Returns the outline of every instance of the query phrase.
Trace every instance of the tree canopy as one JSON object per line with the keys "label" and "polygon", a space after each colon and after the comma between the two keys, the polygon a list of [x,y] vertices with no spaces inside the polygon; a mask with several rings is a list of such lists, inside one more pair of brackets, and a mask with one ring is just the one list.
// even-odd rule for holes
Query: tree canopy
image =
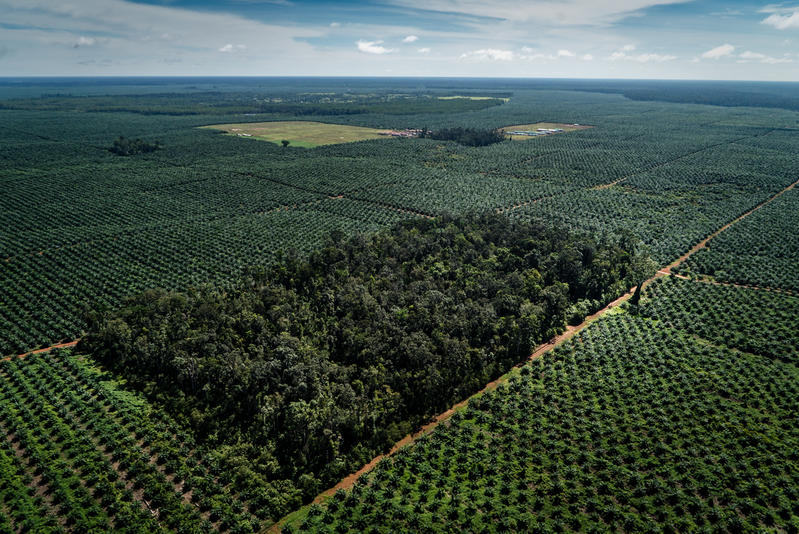
{"label": "tree canopy", "polygon": [[375,235],[345,238],[342,232],[331,232],[324,246],[306,258],[286,253],[272,266],[250,270],[239,289],[228,291],[207,287],[180,293],[153,289],[129,300],[120,311],[94,315],[81,347],[168,405],[173,412],[192,425],[201,437],[215,442],[247,442],[271,453],[279,466],[273,475],[292,479],[311,497],[320,488],[366,460],[457,400],[467,396],[526,357],[537,344],[561,332],[570,314],[591,312],[638,281],[634,266],[638,260],[630,240],[602,240],[492,214],[407,222]]}
{"label": "tree canopy", "polygon": [[152,152],[160,148],[160,141],[155,141],[154,143],[150,143],[141,139],[129,139],[121,136],[115,140],[109,151],[122,156],[127,156]]}
{"label": "tree canopy", "polygon": [[422,137],[438,140],[451,140],[463,145],[477,147],[486,146],[503,141],[507,138],[502,131],[495,129],[485,129],[473,128],[455,127],[435,130],[430,130],[424,129]]}

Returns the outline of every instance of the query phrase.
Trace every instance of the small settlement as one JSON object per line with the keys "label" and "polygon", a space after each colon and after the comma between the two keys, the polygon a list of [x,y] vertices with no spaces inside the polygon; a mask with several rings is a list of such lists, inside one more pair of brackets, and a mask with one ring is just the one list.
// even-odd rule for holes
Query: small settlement
{"label": "small settlement", "polygon": [[422,134],[422,129],[417,129],[409,128],[402,130],[388,130],[380,132],[377,134],[387,136],[405,138],[411,138],[418,137]]}
{"label": "small settlement", "polygon": [[565,132],[565,130],[561,128],[539,128],[535,130],[504,131],[504,133],[508,135],[528,136],[529,137],[548,135]]}

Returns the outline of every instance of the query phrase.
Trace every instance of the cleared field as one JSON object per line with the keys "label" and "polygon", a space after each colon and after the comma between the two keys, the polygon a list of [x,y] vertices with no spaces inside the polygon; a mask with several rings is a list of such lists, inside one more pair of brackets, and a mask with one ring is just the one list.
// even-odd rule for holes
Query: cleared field
{"label": "cleared field", "polygon": [[483,100],[501,100],[505,102],[509,102],[510,98],[504,97],[482,96],[474,96],[456,95],[451,96],[439,96],[438,99],[441,100],[446,100],[465,99],[478,101]]}
{"label": "cleared field", "polygon": [[[592,126],[572,124],[541,122],[540,123],[517,125],[507,126],[500,129],[504,132],[509,132],[524,131],[537,132],[540,130],[562,130],[562,132],[542,132],[542,135],[551,135],[557,133],[563,133],[591,128]],[[508,135],[513,140],[528,140],[537,136],[523,135]]]}
{"label": "cleared field", "polygon": [[386,130],[354,126],[305,121],[278,121],[276,122],[229,124],[210,125],[202,128],[221,130],[240,137],[249,137],[274,143],[281,144],[282,140],[288,140],[291,146],[310,148],[323,145],[339,144],[387,137],[380,134]]}

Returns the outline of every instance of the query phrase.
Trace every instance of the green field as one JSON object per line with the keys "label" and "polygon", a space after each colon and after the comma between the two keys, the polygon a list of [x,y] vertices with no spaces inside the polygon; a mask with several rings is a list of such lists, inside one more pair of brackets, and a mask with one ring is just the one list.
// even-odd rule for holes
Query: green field
{"label": "green field", "polygon": [[353,126],[307,121],[275,121],[277,122],[231,124],[224,124],[205,126],[211,129],[224,131],[231,135],[239,137],[249,137],[274,143],[280,145],[283,140],[288,140],[291,146],[306,148],[312,148],[318,146],[353,142],[373,139],[388,138],[380,133],[386,130]]}
{"label": "green field", "polygon": [[[317,532],[483,532],[653,531],[796,532],[799,527],[799,446],[797,246],[799,115],[794,84],[758,87],[701,82],[389,79],[164,80],[0,83],[0,355],[0,457],[0,532],[265,532],[289,515],[289,529]],[[378,134],[388,127],[478,132],[563,127],[569,134],[476,147],[432,138],[388,139]],[[556,348],[548,341],[699,245],[685,261],[647,286],[640,303],[617,305]],[[380,462],[356,483],[351,474],[442,413],[444,424]],[[79,348],[15,358],[21,352],[79,338]],[[505,375],[451,416],[447,409]],[[147,150],[113,151],[120,136]],[[543,356],[521,366],[539,342]],[[341,480],[344,491],[324,493]]]}
{"label": "green field", "polygon": [[713,245],[692,258],[681,272],[701,278],[707,277],[724,282],[786,290],[799,296],[799,235],[796,230],[799,223],[799,190],[793,188],[726,234],[713,241]]}
{"label": "green field", "polygon": [[201,447],[170,418],[85,359],[63,351],[0,362],[0,427],[6,437],[0,445],[0,527],[5,532],[166,532],[189,529],[195,532],[213,532],[221,529],[242,532],[259,531],[259,520],[245,509],[240,496],[244,486],[219,482],[220,467],[214,463],[215,452]]}

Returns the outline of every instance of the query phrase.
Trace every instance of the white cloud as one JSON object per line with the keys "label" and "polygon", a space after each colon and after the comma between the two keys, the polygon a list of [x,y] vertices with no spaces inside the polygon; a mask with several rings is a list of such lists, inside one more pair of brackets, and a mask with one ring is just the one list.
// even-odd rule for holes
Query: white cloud
{"label": "white cloud", "polygon": [[[73,52],[72,46],[102,48],[113,58],[102,74],[127,75],[183,75],[201,72],[220,75],[276,74],[293,72],[317,50],[305,39],[325,36],[321,28],[262,23],[231,14],[202,12],[162,5],[155,5],[117,0],[71,0],[67,2],[55,2],[51,0],[0,0],[0,13],[4,24],[21,27],[0,32],[0,43],[13,44],[15,49],[25,45],[26,54],[15,54],[16,63],[4,66],[3,71],[20,75],[65,74],[90,75],[94,69],[77,63],[86,60]],[[224,44],[248,43],[248,49],[258,59],[231,61],[232,54],[220,54],[219,50]],[[162,58],[181,59],[183,67],[176,69],[163,62]],[[89,45],[87,39],[94,39],[94,45]]]}
{"label": "white cloud", "polygon": [[240,44],[234,45],[229,43],[218,49],[219,52],[226,53],[231,53],[237,51],[244,50],[247,48],[246,45]]}
{"label": "white cloud", "polygon": [[627,52],[634,51],[636,48],[636,46],[632,44],[625,44],[621,49],[622,51]]}
{"label": "white cloud", "polygon": [[760,53],[749,51],[747,50],[739,55],[738,63],[747,63],[756,62],[770,64],[790,63],[794,61],[788,57],[776,58]]}
{"label": "white cloud", "polygon": [[782,4],[769,4],[757,11],[763,13],[782,13],[780,14],[791,13],[799,8],[793,7],[788,7]]}
{"label": "white cloud", "polygon": [[97,42],[95,38],[90,37],[80,36],[73,45],[73,48],[77,48],[81,47],[92,46]]}
{"label": "white cloud", "polygon": [[763,54],[750,51],[745,51],[739,55],[739,58],[746,60],[761,60],[766,58],[767,56]]}
{"label": "white cloud", "polygon": [[628,45],[610,55],[608,59],[612,61],[629,61],[641,63],[660,63],[670,61],[677,59],[677,56],[652,53],[628,54],[627,52],[634,50],[634,47],[627,48],[632,45]]}
{"label": "white cloud", "polygon": [[366,41],[360,40],[356,43],[359,51],[365,53],[381,55],[393,52],[393,49],[389,49],[382,46],[383,41]]}
{"label": "white cloud", "polygon": [[794,11],[782,12],[774,12],[765,19],[760,22],[763,24],[770,25],[779,30],[792,29],[794,28],[799,29],[799,8],[794,8]]}
{"label": "white cloud", "polygon": [[422,54],[429,54],[431,51],[431,49],[427,47],[423,47],[425,48],[419,48],[417,51]]}
{"label": "white cloud", "polygon": [[691,0],[510,0],[496,2],[481,0],[388,0],[392,4],[419,9],[501,19],[516,22],[539,22],[559,26],[585,25],[590,26],[605,26],[625,18],[651,6],[684,3]]}
{"label": "white cloud", "polygon": [[337,28],[341,26],[341,23],[337,22],[331,22],[329,26],[332,28]]}
{"label": "white cloud", "polygon": [[460,56],[460,60],[481,61],[512,61],[514,58],[514,51],[488,48],[490,49],[481,49],[465,53]]}
{"label": "white cloud", "polygon": [[[577,54],[576,53],[566,49],[561,49],[554,53],[549,53],[535,52],[534,48],[526,47],[521,47],[521,53],[517,57],[522,60],[530,61],[543,60],[547,60],[552,61],[564,58],[576,58]],[[586,61],[592,60],[594,58],[589,54],[585,54],[580,58]]]}
{"label": "white cloud", "polygon": [[734,45],[728,44],[723,44],[705,52],[701,54],[701,58],[708,59],[717,59],[728,56],[732,55],[735,49]]}
{"label": "white cloud", "polygon": [[404,43],[412,43],[418,40],[419,39],[418,36],[414,35],[408,35],[401,41]]}

